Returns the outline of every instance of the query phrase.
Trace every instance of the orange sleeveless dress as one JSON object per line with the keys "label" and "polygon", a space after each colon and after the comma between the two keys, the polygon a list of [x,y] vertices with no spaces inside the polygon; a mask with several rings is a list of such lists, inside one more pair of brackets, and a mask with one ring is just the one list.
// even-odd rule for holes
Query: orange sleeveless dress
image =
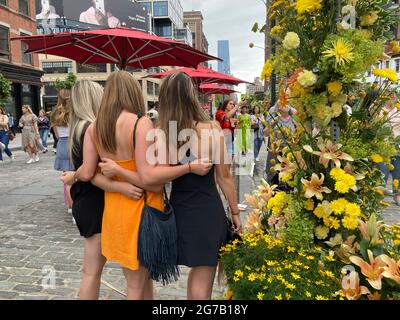
{"label": "orange sleeveless dress", "polygon": [[[139,229],[144,201],[143,197],[139,200],[133,200],[120,193],[113,193],[105,192],[105,203],[102,226],[102,233],[101,237],[102,251],[103,256],[109,261],[116,262],[129,269],[134,270],[139,269],[140,263],[138,259],[138,239]],[[147,192],[148,198],[148,205],[156,208],[160,210],[164,210],[163,192],[157,193]],[[122,161],[116,161],[116,163],[127,170],[136,171],[136,163],[134,159]],[[120,178],[114,178],[117,180],[122,181]]]}

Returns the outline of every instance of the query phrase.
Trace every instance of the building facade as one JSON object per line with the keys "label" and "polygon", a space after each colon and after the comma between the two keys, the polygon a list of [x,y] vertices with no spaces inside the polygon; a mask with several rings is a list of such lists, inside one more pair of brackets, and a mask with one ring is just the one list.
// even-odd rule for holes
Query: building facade
{"label": "building facade", "polygon": [[[43,68],[44,74],[42,78],[43,83],[43,87],[41,92],[43,109],[50,112],[57,102],[57,91],[54,86],[56,81],[66,79],[69,73],[73,73],[77,76],[77,80],[88,80],[96,82],[104,86],[110,73],[116,70],[115,65],[103,64],[99,64],[83,65],[71,60],[57,56],[39,54],[39,58],[41,67]],[[155,73],[165,71],[159,68],[153,68],[146,70],[128,68],[127,71],[131,72],[139,82],[141,86],[146,107],[149,108],[153,107],[158,101],[159,88],[161,80],[157,79],[143,78],[150,73]]]}
{"label": "building facade", "polygon": [[264,85],[262,81],[261,81],[259,77],[257,77],[254,79],[254,83],[248,84],[246,86],[246,94],[255,95],[253,94],[260,93],[264,93]]}
{"label": "building facade", "polygon": [[9,41],[13,37],[36,34],[35,9],[35,0],[0,0],[0,71],[6,78],[12,82],[12,88],[11,97],[5,105],[6,112],[12,113],[18,119],[22,116],[21,105],[30,105],[34,112],[38,113],[40,106],[41,77],[43,73],[39,67],[39,61],[37,55],[24,54],[26,47],[19,41]]}
{"label": "building facade", "polygon": [[191,31],[192,40],[194,48],[203,52],[208,53],[209,45],[208,41],[204,33],[203,26],[203,16],[201,11],[189,11],[183,13],[183,19],[184,23]]}
{"label": "building facade", "polygon": [[154,0],[135,0],[145,6],[152,17],[152,29],[153,33],[159,36],[170,39],[185,42],[191,46],[193,45],[191,32],[188,28],[184,26],[183,15],[183,8],[181,0],[170,0],[166,1]]}
{"label": "building facade", "polygon": [[220,72],[226,74],[231,74],[230,63],[230,57],[229,40],[218,40],[218,57],[222,59],[224,61],[218,61],[218,72]]}

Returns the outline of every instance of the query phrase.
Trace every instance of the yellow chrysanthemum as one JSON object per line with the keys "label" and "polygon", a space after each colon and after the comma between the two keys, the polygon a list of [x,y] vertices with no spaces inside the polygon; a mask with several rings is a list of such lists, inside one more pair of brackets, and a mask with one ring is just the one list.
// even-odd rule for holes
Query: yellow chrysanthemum
{"label": "yellow chrysanthemum", "polygon": [[361,16],[360,21],[361,26],[372,26],[377,21],[379,17],[377,13],[378,12],[369,12],[371,13]]}
{"label": "yellow chrysanthemum", "polygon": [[337,81],[332,81],[334,82],[329,82],[327,85],[328,92],[334,96],[337,96],[342,90],[342,86],[341,82]]}
{"label": "yellow chrysanthemum", "polygon": [[257,299],[259,300],[263,300],[264,299],[264,295],[266,294],[259,292],[257,295]]}
{"label": "yellow chrysanthemum", "polygon": [[361,215],[361,209],[359,205],[354,203],[348,203],[346,206],[345,210],[346,214],[353,217],[357,217]]}
{"label": "yellow chrysanthemum", "polygon": [[330,203],[330,207],[332,211],[336,214],[341,214],[345,212],[346,204],[347,206],[348,202],[346,199],[342,198],[335,200]]}
{"label": "yellow chrysanthemum", "polygon": [[297,14],[302,15],[307,12],[311,13],[320,9],[321,9],[322,5],[322,3],[321,5],[322,0],[297,0],[296,5]]}
{"label": "yellow chrysanthemum", "polygon": [[271,76],[273,71],[273,66],[271,60],[268,59],[265,64],[264,66],[261,74],[261,78],[260,78],[262,81],[267,78],[268,80]]}
{"label": "yellow chrysanthemum", "polygon": [[354,54],[352,53],[353,49],[352,47],[346,40],[342,39],[338,39],[338,40],[332,42],[332,47],[329,49],[324,51],[323,53],[325,57],[330,58],[335,58],[335,66],[342,66],[354,60]]}
{"label": "yellow chrysanthemum", "polygon": [[300,85],[306,88],[308,87],[312,87],[317,81],[317,76],[311,71],[306,70],[299,74],[297,81],[301,84]]}
{"label": "yellow chrysanthemum", "polygon": [[311,211],[314,209],[314,201],[312,199],[308,199],[305,203],[305,209]]}
{"label": "yellow chrysanthemum", "polygon": [[395,40],[394,40],[390,42],[391,46],[392,53],[395,54],[400,53],[400,47],[399,43]]}
{"label": "yellow chrysanthemum", "polygon": [[330,176],[336,181],[338,181],[342,180],[343,177],[346,173],[343,169],[339,168],[335,168],[337,167],[333,168],[330,172]]}
{"label": "yellow chrysanthemum", "polygon": [[315,235],[318,239],[323,240],[327,238],[329,233],[329,228],[325,226],[322,225],[318,225],[314,230]]}
{"label": "yellow chrysanthemum", "polygon": [[399,100],[396,104],[397,111],[398,109],[400,112],[400,102]]}
{"label": "yellow chrysanthemum", "polygon": [[357,228],[358,224],[357,217],[347,216],[342,219],[342,223],[345,228],[349,230],[355,230]]}
{"label": "yellow chrysanthemum", "polygon": [[350,189],[356,186],[356,180],[353,175],[348,174],[344,174],[341,178],[341,179],[336,182],[335,185],[335,190],[342,194],[347,193],[348,193]]}
{"label": "yellow chrysanthemum", "polygon": [[375,154],[371,156],[371,160],[375,163],[382,163],[384,161],[382,156],[378,154]]}
{"label": "yellow chrysanthemum", "polygon": [[296,32],[288,32],[285,37],[282,43],[284,48],[288,50],[291,50],[296,49],[299,47],[300,43],[300,39]]}
{"label": "yellow chrysanthemum", "polygon": [[398,76],[398,74],[394,70],[389,68],[387,69],[381,69],[375,68],[372,73],[376,76],[388,79],[389,80],[394,83],[397,83],[399,79]]}
{"label": "yellow chrysanthemum", "polygon": [[278,25],[274,27],[273,27],[270,32],[271,36],[280,36],[284,30],[282,26]]}

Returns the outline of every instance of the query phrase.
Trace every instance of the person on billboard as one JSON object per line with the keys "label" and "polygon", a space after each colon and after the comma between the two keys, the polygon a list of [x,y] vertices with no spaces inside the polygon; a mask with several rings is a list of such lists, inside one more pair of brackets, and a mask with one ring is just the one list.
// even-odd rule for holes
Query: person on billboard
{"label": "person on billboard", "polygon": [[56,12],[56,10],[54,6],[50,4],[50,0],[41,0],[41,11],[40,13],[36,15],[36,19],[53,19],[60,18],[60,17]]}
{"label": "person on billboard", "polygon": [[107,0],[91,0],[91,5],[89,9],[81,13],[79,20],[81,22],[98,25],[105,26],[112,28],[122,26],[118,18],[114,17],[111,11],[110,4],[105,1]]}

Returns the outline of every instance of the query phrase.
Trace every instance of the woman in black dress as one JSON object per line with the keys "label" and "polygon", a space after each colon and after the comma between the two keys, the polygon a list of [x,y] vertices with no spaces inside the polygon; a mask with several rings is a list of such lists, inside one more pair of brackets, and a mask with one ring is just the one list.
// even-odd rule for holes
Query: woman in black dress
{"label": "woman in black dress", "polygon": [[[186,163],[194,159],[209,158],[214,165],[208,174],[204,176],[200,176],[190,173],[174,180],[172,184],[171,203],[175,211],[178,233],[178,264],[191,267],[188,279],[187,294],[189,299],[211,299],[212,291],[220,249],[227,237],[227,219],[222,201],[216,185],[219,185],[229,203],[233,222],[238,231],[241,227],[240,214],[233,182],[230,172],[231,157],[228,155],[222,130],[218,123],[211,121],[204,113],[198,101],[191,78],[184,73],[178,73],[165,78],[160,90],[159,122],[158,127],[166,133],[168,148],[176,147],[181,151],[187,148],[186,157],[184,152],[178,152],[178,163]],[[177,137],[168,135],[170,121],[177,121],[177,130],[178,134],[187,129],[191,129],[192,134],[188,136],[188,140],[178,142]],[[183,155],[183,158],[179,158],[179,154]]]}
{"label": "woman in black dress", "polygon": [[92,182],[88,181],[87,182],[79,181],[75,171],[83,166],[88,155],[93,152],[93,147],[89,131],[90,126],[95,120],[100,106],[103,93],[103,89],[99,84],[89,81],[79,81],[74,86],[71,93],[71,98],[72,104],[69,127],[70,127],[69,151],[75,170],[74,172],[63,172],[62,179],[64,183],[71,185],[71,196],[73,200],[72,214],[75,220],[81,236],[85,237],[85,243],[83,267],[83,274],[80,289],[80,299],[87,300],[98,299],[100,286],[101,274],[106,260],[101,253],[101,239],[102,219],[104,207],[104,190],[111,192],[120,192],[125,194],[129,197],[136,199],[142,197],[142,190],[127,183],[114,181],[98,174],[93,178]]}

